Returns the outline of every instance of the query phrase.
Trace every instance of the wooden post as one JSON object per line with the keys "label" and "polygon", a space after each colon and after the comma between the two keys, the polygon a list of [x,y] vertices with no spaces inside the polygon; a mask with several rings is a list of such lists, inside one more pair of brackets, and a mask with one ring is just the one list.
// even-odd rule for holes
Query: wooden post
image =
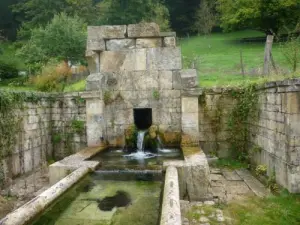
{"label": "wooden post", "polygon": [[243,59],[243,54],[241,49],[240,51],[240,63],[242,75],[245,76],[245,73]]}
{"label": "wooden post", "polygon": [[268,35],[267,37],[265,49],[264,62],[263,76],[264,75],[269,75],[270,73],[270,66],[271,58],[272,46],[274,38],[274,36],[272,35]]}

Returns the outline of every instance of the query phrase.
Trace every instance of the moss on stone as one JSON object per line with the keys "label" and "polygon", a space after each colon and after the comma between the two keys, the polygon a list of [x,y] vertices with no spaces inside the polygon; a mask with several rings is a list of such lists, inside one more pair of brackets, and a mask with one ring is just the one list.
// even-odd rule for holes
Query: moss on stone
{"label": "moss on stone", "polygon": [[197,154],[201,152],[201,151],[200,147],[184,147],[183,146],[182,151],[185,157]]}

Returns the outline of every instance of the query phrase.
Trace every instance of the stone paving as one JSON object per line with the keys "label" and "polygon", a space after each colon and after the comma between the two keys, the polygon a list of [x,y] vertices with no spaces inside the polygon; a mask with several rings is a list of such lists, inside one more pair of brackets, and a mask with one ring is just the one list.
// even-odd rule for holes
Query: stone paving
{"label": "stone paving", "polygon": [[266,188],[255,178],[251,174],[248,170],[244,169],[234,170],[214,168],[210,168],[211,175],[211,185],[213,197],[213,201],[195,202],[191,202],[182,200],[180,203],[181,207],[182,225],[217,225],[230,224],[230,218],[226,218],[223,214],[223,211],[219,208],[219,204],[226,204],[232,201],[238,200],[242,200],[247,197],[256,196],[262,197],[266,196],[270,194]]}
{"label": "stone paving", "polygon": [[[8,213],[13,210],[18,208],[44,191],[49,187],[48,168],[45,168],[37,170],[34,172],[15,179],[11,185],[8,188],[1,190],[0,195],[5,196],[10,196],[7,200],[2,206],[3,208],[7,208],[7,212],[5,213]],[[2,218],[1,217],[5,215],[6,214],[0,214],[0,220]]]}

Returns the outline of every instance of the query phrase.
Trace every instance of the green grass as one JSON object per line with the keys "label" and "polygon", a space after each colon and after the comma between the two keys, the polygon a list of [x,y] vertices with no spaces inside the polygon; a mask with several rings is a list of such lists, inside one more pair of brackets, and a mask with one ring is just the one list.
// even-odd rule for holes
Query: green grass
{"label": "green grass", "polygon": [[86,80],[81,80],[81,81],[74,83],[65,87],[64,92],[73,92],[80,91],[84,91],[86,86]]}
{"label": "green grass", "polygon": [[254,197],[237,202],[230,203],[228,206],[224,206],[224,211],[225,215],[233,219],[231,224],[236,225],[252,225],[256,224],[267,225],[296,225],[300,224],[300,196],[289,194],[286,190],[278,196],[274,196],[265,198]]}
{"label": "green grass", "polygon": [[[264,58],[264,43],[247,43],[239,41],[243,38],[264,37],[263,33],[255,31],[249,31],[243,31],[228,33],[217,33],[206,36],[198,36],[181,40],[181,46],[182,50],[184,67],[187,68],[191,66],[191,62],[195,59],[200,81],[200,86],[206,87],[219,86],[225,86],[240,85],[240,83],[261,81],[266,79],[257,76],[261,74]],[[274,43],[272,53],[277,67],[288,71],[288,68],[282,50],[282,45],[278,43]],[[242,51],[244,64],[246,75],[245,77],[242,76],[240,62],[240,51]]]}
{"label": "green grass", "polygon": [[247,168],[248,166],[248,164],[240,161],[229,158],[226,158],[222,159],[218,159],[215,163],[214,162],[212,166],[220,168],[225,168],[235,170],[233,169]]}

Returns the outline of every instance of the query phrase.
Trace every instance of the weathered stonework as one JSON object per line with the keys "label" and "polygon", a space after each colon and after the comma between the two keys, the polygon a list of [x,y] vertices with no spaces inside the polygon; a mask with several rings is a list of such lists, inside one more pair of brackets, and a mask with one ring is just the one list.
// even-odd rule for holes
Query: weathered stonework
{"label": "weathered stonework", "polygon": [[129,49],[132,49],[136,47],[136,43],[135,39],[113,39],[106,41],[106,50],[109,51],[117,51]]}
{"label": "weathered stonework", "polygon": [[160,34],[160,29],[158,25],[154,23],[141,23],[139,24],[132,24],[128,25],[128,37],[158,37]]}
{"label": "weathered stonework", "polygon": [[[106,51],[99,51],[89,55],[88,61],[90,62],[94,72],[87,79],[86,95],[87,105],[87,124],[88,142],[89,146],[94,146],[102,143],[108,141],[110,145],[123,147],[124,141],[124,130],[129,126],[134,123],[133,114],[134,109],[147,108],[152,109],[152,123],[158,125],[161,132],[170,134],[167,143],[173,146],[180,143],[178,136],[182,129],[181,127],[182,121],[185,123],[184,128],[189,134],[193,135],[194,145],[198,146],[197,141],[196,129],[192,130],[191,124],[198,124],[198,111],[182,114],[181,103],[182,89],[196,88],[197,84],[197,79],[193,76],[196,74],[193,70],[180,72],[182,68],[181,53],[180,48],[175,46],[175,33],[168,33],[160,34],[158,25],[151,23],[143,23],[127,26],[127,38],[108,38],[108,35],[100,35],[97,33],[108,28],[100,28],[92,27],[87,39],[93,39],[98,36],[99,39],[105,39],[106,47]],[[97,64],[99,61],[99,71]],[[170,141],[171,137],[175,138]],[[93,94],[96,92],[100,94]]]}
{"label": "weathered stonework", "polygon": [[146,38],[142,39],[137,39],[136,42],[136,48],[153,48],[162,47],[162,39],[160,38],[149,38],[145,39]]}

